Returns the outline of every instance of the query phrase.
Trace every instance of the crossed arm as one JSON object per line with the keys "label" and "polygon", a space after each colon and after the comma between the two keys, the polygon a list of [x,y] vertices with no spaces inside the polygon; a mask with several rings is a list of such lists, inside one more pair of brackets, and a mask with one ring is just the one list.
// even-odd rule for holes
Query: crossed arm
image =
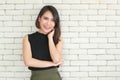
{"label": "crossed arm", "polygon": [[28,35],[26,35],[23,39],[23,57],[24,63],[26,66],[37,67],[42,67],[40,68],[45,67],[55,66],[63,64],[62,53],[61,55],[62,49],[61,51],[62,47],[62,42],[59,42],[55,48],[55,46],[52,42],[51,40],[49,44],[51,46],[49,47],[54,47],[52,48],[50,48],[50,54],[53,61],[48,61],[40,60],[33,58],[32,57],[30,44],[28,40]]}

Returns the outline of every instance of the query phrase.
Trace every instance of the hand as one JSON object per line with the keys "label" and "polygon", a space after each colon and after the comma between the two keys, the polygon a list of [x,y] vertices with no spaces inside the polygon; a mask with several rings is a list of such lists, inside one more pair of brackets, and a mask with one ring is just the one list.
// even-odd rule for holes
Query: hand
{"label": "hand", "polygon": [[54,28],[53,30],[51,30],[48,34],[48,38],[53,38],[55,30]]}
{"label": "hand", "polygon": [[55,66],[59,66],[57,65],[63,66],[64,62],[64,59],[62,57],[61,60],[57,63],[53,65]]}

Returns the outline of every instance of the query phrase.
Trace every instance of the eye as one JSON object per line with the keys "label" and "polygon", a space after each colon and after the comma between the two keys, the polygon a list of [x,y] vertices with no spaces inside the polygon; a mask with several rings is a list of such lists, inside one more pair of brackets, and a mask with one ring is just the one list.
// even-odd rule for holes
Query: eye
{"label": "eye", "polygon": [[48,18],[46,17],[43,18],[46,20],[48,20]]}

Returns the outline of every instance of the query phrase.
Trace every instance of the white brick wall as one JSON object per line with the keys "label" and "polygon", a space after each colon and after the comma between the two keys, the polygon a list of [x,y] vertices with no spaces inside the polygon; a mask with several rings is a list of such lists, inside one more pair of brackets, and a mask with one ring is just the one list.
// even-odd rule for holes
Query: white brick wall
{"label": "white brick wall", "polygon": [[120,20],[120,0],[0,0],[0,80],[29,80],[30,74],[31,74],[29,70],[24,66],[22,56],[22,39],[24,35],[32,32],[36,31],[35,24],[35,20],[39,11],[44,5],[49,4],[53,5],[54,6],[58,9],[60,15],[62,28],[62,36],[64,40],[63,56],[64,56],[65,61],[64,66],[60,67],[59,69],[62,76],[63,80],[120,80]]}

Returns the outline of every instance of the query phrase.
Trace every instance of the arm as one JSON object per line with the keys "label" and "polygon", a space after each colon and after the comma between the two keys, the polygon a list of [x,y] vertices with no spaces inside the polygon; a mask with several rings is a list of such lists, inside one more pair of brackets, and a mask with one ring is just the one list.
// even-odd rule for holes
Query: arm
{"label": "arm", "polygon": [[28,36],[26,35],[23,39],[23,57],[24,63],[26,66],[37,67],[47,67],[52,66],[56,66],[59,64],[54,64],[53,62],[40,60],[33,58],[32,57],[30,44],[28,40]]}
{"label": "arm", "polygon": [[61,38],[60,40],[56,46],[55,45],[53,39],[54,30],[53,32],[52,30],[51,34],[50,32],[48,36],[49,44],[50,54],[52,59],[54,63],[59,63],[60,61],[63,65],[62,51],[63,44],[63,40]]}

